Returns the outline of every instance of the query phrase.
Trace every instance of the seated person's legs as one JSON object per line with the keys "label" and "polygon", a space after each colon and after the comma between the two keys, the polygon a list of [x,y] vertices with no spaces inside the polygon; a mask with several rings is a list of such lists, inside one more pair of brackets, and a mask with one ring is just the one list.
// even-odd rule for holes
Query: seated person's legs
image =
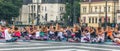
{"label": "seated person's legs", "polygon": [[7,42],[13,42],[17,41],[18,38],[16,37],[11,38],[13,39],[7,40],[5,41]]}
{"label": "seated person's legs", "polygon": [[118,44],[120,44],[120,39],[118,38],[114,38],[114,42]]}

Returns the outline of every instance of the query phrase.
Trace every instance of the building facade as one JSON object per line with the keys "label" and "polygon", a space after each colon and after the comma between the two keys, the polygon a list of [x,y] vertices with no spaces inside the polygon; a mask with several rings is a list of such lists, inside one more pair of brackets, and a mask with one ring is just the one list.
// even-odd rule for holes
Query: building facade
{"label": "building facade", "polygon": [[21,14],[21,16],[20,21],[24,24],[28,24],[29,22],[28,18],[29,20],[29,18],[28,14],[29,16],[28,12],[29,13],[28,7],[29,8],[27,5],[22,5]]}
{"label": "building facade", "polygon": [[117,11],[117,16],[116,21],[117,19],[117,23],[120,23],[120,0],[119,0],[119,4],[118,7],[119,7]]}
{"label": "building facade", "polygon": [[[105,23],[105,19],[106,7],[106,1],[104,0],[85,0],[80,3],[81,5],[80,4],[81,10],[81,15],[80,13],[81,17],[80,19],[82,20],[82,23],[84,23],[88,24],[88,26],[96,27],[100,26],[101,23]],[[107,19],[106,19],[108,23],[112,23],[116,20],[114,19],[117,14],[114,13],[118,10],[118,9],[117,5],[118,7],[118,2],[117,1],[115,2],[112,0],[108,0],[107,3]]]}
{"label": "building facade", "polygon": [[[61,21],[62,18],[64,13],[65,13],[65,1],[63,0],[51,0],[53,1],[49,0],[30,0],[32,1],[28,0],[31,1],[25,5],[23,5],[22,10],[23,12],[22,11],[20,17],[23,18],[19,20],[22,21],[23,24],[36,24],[37,22],[38,21],[40,23],[48,22],[53,21]],[[24,11],[26,13],[23,13]],[[38,18],[39,20],[37,20]]]}
{"label": "building facade", "polygon": [[16,18],[15,19],[15,24],[20,24],[18,23],[22,24],[20,23],[27,25],[29,24],[29,9],[28,4],[33,2],[31,1],[33,0],[23,0],[23,4],[21,8],[19,13],[21,14]]}

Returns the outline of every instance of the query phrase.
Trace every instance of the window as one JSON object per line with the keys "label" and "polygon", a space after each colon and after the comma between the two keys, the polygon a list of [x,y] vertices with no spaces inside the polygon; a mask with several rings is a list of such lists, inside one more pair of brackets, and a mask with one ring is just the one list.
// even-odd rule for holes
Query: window
{"label": "window", "polygon": [[35,4],[34,7],[34,12],[36,8],[35,9]]}
{"label": "window", "polygon": [[33,11],[33,6],[31,6],[31,11]]}
{"label": "window", "polygon": [[35,20],[36,15],[34,12],[34,17],[33,17]]}
{"label": "window", "polygon": [[108,6],[108,12],[110,12],[110,6]]}
{"label": "window", "polygon": [[95,20],[95,23],[97,23],[97,17]]}
{"label": "window", "polygon": [[60,11],[63,11],[63,7],[60,7]]}
{"label": "window", "polygon": [[102,19],[103,18],[99,18],[99,23],[101,23]]}
{"label": "window", "polygon": [[30,12],[30,6],[28,6],[29,8],[29,14]]}
{"label": "window", "polygon": [[47,11],[47,7],[45,5],[45,11]]}
{"label": "window", "polygon": [[45,20],[46,22],[48,18],[48,14],[46,12],[45,16]]}
{"label": "window", "polygon": [[43,17],[41,18],[45,20],[44,16],[40,16]]}
{"label": "window", "polygon": [[92,19],[92,23],[94,23],[94,16]]}
{"label": "window", "polygon": [[64,7],[63,9],[63,6],[61,10],[63,11]]}
{"label": "window", "polygon": [[108,22],[110,23],[110,18],[108,18]]}
{"label": "window", "polygon": [[84,17],[83,20],[84,23],[86,23],[86,17]]}
{"label": "window", "polygon": [[38,13],[40,13],[40,5],[38,5]]}
{"label": "window", "polygon": [[90,9],[90,12],[92,12],[92,6]]}
{"label": "window", "polygon": [[40,14],[38,14],[38,17],[40,17]]}
{"label": "window", "polygon": [[83,13],[86,13],[86,7],[83,7]]}
{"label": "window", "polygon": [[91,23],[91,18],[89,18],[89,23]]}
{"label": "window", "polygon": [[97,6],[95,6],[95,12],[97,12]]}
{"label": "window", "polygon": [[101,12],[101,6],[99,6],[99,12]]}
{"label": "window", "polygon": [[106,12],[106,7],[104,7],[104,12]]}
{"label": "window", "polygon": [[[31,12],[30,16],[33,17],[33,14]],[[31,20],[32,20],[32,19],[31,18]]]}
{"label": "window", "polygon": [[42,5],[42,10],[43,12],[44,8]]}
{"label": "window", "polygon": [[60,11],[62,11],[62,7],[60,7]]}

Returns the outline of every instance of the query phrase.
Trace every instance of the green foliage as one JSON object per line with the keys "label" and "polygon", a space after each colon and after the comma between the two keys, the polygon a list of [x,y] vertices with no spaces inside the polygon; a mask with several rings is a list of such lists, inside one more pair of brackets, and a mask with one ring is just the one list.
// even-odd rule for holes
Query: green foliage
{"label": "green foliage", "polygon": [[80,17],[80,0],[76,0],[75,3],[75,10],[76,8],[75,12],[77,17]]}
{"label": "green foliage", "polygon": [[17,17],[19,15],[19,11],[22,5],[22,0],[0,0],[0,19],[5,19],[9,20],[13,17]]}
{"label": "green foliage", "polygon": [[72,5],[73,0],[66,0],[66,12],[63,17],[64,20],[67,24],[68,20],[68,16],[70,16],[70,19],[73,19],[73,15],[72,15],[74,11],[73,12],[73,8],[75,8],[75,14],[77,22],[78,22],[78,18],[80,17],[80,3],[79,5],[80,1],[81,0],[74,0],[74,4]]}

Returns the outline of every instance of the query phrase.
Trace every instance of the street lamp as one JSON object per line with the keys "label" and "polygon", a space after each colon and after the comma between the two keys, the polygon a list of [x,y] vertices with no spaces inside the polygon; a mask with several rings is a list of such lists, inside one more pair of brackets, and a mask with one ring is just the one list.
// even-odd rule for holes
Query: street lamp
{"label": "street lamp", "polygon": [[12,24],[14,24],[14,17],[12,17]]}
{"label": "street lamp", "polygon": [[114,23],[116,23],[116,0],[114,0]]}
{"label": "street lamp", "polygon": [[74,21],[73,19],[73,24],[76,24],[76,18],[75,7],[76,9],[75,4],[75,0],[73,0],[73,6],[74,12],[73,13],[73,17]]}
{"label": "street lamp", "polygon": [[71,20],[69,15],[68,14],[68,18],[67,21],[68,19],[67,24],[69,25],[71,24],[69,24]]}
{"label": "street lamp", "polygon": [[33,11],[34,7],[33,4],[34,6],[33,0],[32,1],[32,10],[31,8],[32,12],[32,14],[31,12],[32,16],[31,19],[32,17],[31,21],[33,25],[33,19],[34,21],[33,17],[34,19],[34,15]]}
{"label": "street lamp", "polygon": [[74,1],[76,0],[67,0],[68,3],[66,3],[67,6],[70,2],[71,7],[70,5],[70,15],[69,13],[70,17],[69,19],[71,19],[70,24],[71,22],[71,26],[76,23],[76,19],[75,12],[75,6]]}
{"label": "street lamp", "polygon": [[69,1],[71,5],[70,16],[71,16],[70,20],[71,18],[71,25],[75,24],[76,22],[75,12],[75,8],[73,7],[75,7],[74,2],[76,0],[71,0]]}
{"label": "street lamp", "polygon": [[29,26],[30,24],[30,19],[31,21],[30,14],[30,5],[29,7],[29,14],[28,12],[29,18]]}
{"label": "street lamp", "polygon": [[105,28],[107,25],[108,18],[107,15],[107,1],[109,0],[105,0]]}
{"label": "street lamp", "polygon": [[36,23],[37,21],[37,25],[39,25],[39,21],[38,12],[38,0],[37,1],[37,18],[36,16],[37,20]]}
{"label": "street lamp", "polygon": [[68,16],[68,20],[70,18],[69,14]]}

